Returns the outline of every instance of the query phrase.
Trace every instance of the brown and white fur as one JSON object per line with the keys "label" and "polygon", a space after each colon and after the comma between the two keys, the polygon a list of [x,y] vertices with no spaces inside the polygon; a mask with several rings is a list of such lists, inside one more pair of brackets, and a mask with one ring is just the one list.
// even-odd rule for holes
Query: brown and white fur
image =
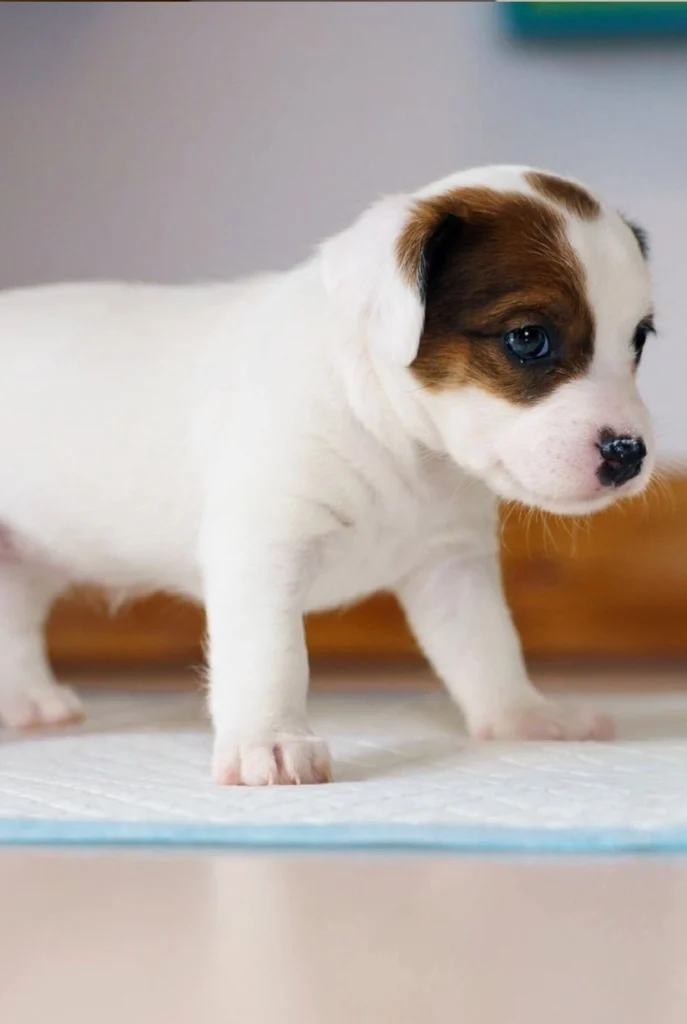
{"label": "brown and white fur", "polygon": [[[309,733],[306,715],[308,665],[303,629],[304,612],[338,606],[384,588],[398,595],[424,650],[478,737],[589,739],[611,735],[607,719],[544,700],[531,685],[501,589],[497,519],[499,497],[560,513],[592,512],[645,487],[654,461],[650,421],[636,388],[636,366],[651,323],[652,302],[642,234],[575,182],[519,167],[490,167],[457,174],[413,194],[385,198],[293,271],[227,285],[176,287],[113,284],[69,284],[8,292],[0,297],[0,717],[12,727],[54,724],[80,714],[77,698],[54,681],[44,655],[42,627],[53,600],[73,583],[97,583],[121,595],[164,589],[204,602],[207,611],[210,706],[215,732],[214,775],[223,784],[321,782],[331,777],[327,745]],[[522,359],[521,341],[543,339],[546,355]],[[628,474],[623,444],[635,454]]]}

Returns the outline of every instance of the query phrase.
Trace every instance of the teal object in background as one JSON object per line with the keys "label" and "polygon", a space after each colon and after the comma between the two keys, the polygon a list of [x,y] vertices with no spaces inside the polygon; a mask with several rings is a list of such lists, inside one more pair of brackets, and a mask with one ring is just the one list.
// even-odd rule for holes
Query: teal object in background
{"label": "teal object in background", "polygon": [[545,39],[586,38],[618,39],[667,38],[683,35],[687,41],[687,2],[648,2],[506,2],[498,5],[512,30],[522,36]]}

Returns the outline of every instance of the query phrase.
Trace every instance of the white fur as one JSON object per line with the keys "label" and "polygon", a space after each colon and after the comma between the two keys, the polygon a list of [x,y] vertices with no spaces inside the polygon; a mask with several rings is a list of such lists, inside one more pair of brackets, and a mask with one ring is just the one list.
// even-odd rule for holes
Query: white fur
{"label": "white fur", "polygon": [[[590,510],[612,500],[595,479],[594,432],[606,425],[649,436],[648,418],[635,390],[629,339],[650,301],[647,274],[627,227],[609,210],[598,223],[569,223],[570,240],[587,269],[589,297],[600,329],[592,370],[585,379],[563,386],[533,408],[517,408],[477,390],[438,394],[422,389],[408,367],[416,354],[423,318],[422,303],[396,269],[395,245],[414,197],[385,199],[303,265],[288,273],[227,285],[180,288],[113,284],[62,285],[10,292],[0,296],[0,520],[7,539],[0,577],[0,716],[15,726],[57,721],[77,713],[74,697],[53,683],[42,651],[41,625],[55,596],[73,582],[98,583],[122,594],[168,588],[207,605],[209,635],[210,704],[216,735],[214,772],[219,781],[253,783],[324,780],[329,774],[327,747],[309,735],[306,716],[308,670],[302,619],[304,611],[333,607],[384,588],[397,592],[428,656],[464,710],[472,731],[485,737],[518,734],[582,737],[604,733],[606,723],[546,705],[529,682],[500,587],[495,494],[565,511]],[[424,197],[464,183],[527,191],[520,168],[487,168],[458,175],[421,191]],[[648,471],[626,490],[643,487]]]}

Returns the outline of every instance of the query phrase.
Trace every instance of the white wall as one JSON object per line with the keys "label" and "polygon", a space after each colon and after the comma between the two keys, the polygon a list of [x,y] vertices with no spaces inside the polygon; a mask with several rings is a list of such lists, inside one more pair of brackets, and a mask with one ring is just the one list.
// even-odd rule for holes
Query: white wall
{"label": "white wall", "polygon": [[498,5],[481,3],[280,3],[116,4],[0,4],[0,285],[107,275],[176,280],[226,276],[262,268],[286,266],[306,254],[315,241],[340,227],[379,192],[417,186],[460,166],[489,161],[529,162],[583,177],[651,228],[662,338],[648,352],[643,375],[645,392],[656,413],[663,454],[687,457],[687,344],[681,333],[687,315],[687,46],[573,49],[515,44],[500,28]]}

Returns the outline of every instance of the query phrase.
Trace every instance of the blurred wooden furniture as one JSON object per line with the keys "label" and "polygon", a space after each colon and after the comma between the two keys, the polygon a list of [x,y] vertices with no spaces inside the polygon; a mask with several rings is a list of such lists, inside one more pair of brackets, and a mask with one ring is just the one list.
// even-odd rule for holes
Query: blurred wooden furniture
{"label": "blurred wooden furniture", "polygon": [[[503,540],[504,573],[511,606],[528,655],[550,657],[620,658],[629,657],[674,658],[687,657],[687,477],[675,477],[643,498],[581,523],[513,511],[504,517]],[[203,619],[201,611],[166,597],[155,597],[126,608],[115,617],[108,617],[101,601],[70,600],[60,603],[53,614],[49,633],[51,652],[56,662],[64,666],[188,665],[201,658]],[[394,600],[381,595],[350,611],[312,617],[307,626],[312,657],[395,658],[418,654]]]}

